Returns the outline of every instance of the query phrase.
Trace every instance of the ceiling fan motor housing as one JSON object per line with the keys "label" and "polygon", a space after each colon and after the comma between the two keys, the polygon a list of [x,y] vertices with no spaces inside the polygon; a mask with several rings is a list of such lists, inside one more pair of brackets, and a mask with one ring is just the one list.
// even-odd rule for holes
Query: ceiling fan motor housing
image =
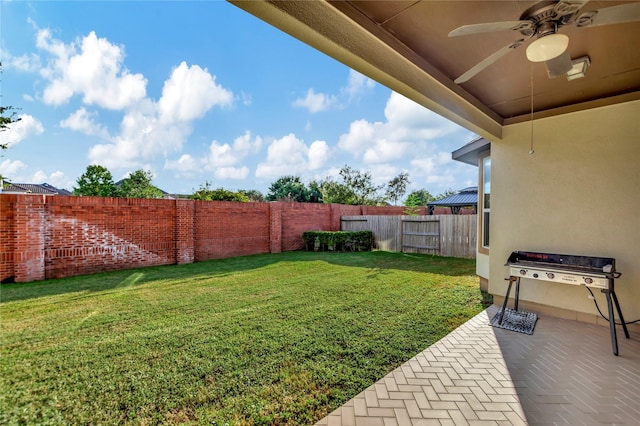
{"label": "ceiling fan motor housing", "polygon": [[533,22],[534,26],[533,30],[529,30],[522,35],[531,36],[542,31],[549,31],[548,27],[543,24],[552,23],[555,31],[561,26],[569,23],[574,15],[583,5],[585,1],[576,1],[564,0],[560,1],[550,0],[546,0],[536,4],[524,11],[520,17],[520,20],[528,20]]}

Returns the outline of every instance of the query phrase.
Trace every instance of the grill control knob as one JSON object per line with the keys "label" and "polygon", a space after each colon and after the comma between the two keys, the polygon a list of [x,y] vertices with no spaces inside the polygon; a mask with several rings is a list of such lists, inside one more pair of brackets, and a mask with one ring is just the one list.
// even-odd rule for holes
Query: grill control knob
{"label": "grill control knob", "polygon": [[589,277],[585,277],[587,278],[584,278],[585,283],[587,284],[591,284],[593,283],[593,279]]}
{"label": "grill control knob", "polygon": [[524,269],[522,269],[518,272],[522,275],[526,275],[527,271]]}
{"label": "grill control knob", "polygon": [[555,276],[555,274],[550,272],[547,272],[546,274],[549,279],[553,279]]}
{"label": "grill control knob", "polygon": [[536,273],[534,273],[533,276],[534,278],[538,278],[538,274]]}

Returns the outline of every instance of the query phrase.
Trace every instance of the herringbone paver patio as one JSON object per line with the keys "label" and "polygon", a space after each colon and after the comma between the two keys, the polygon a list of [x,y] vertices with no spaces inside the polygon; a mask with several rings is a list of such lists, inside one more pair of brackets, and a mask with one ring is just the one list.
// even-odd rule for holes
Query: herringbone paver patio
{"label": "herringbone paver patio", "polygon": [[640,425],[640,335],[632,331],[631,339],[625,339],[621,329],[618,335],[620,353],[617,357],[612,354],[609,327],[545,316],[539,316],[533,336],[491,327],[488,322],[498,309],[493,305],[383,378],[322,420],[318,425],[520,425],[524,424],[537,425],[565,424],[570,425],[613,424]]}

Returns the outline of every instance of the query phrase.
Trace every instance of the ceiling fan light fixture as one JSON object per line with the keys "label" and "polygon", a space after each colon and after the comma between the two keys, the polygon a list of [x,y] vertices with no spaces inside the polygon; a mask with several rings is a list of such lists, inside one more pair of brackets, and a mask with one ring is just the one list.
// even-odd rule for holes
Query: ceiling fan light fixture
{"label": "ceiling fan light fixture", "polygon": [[552,59],[545,62],[545,66],[547,70],[548,78],[554,78],[562,76],[566,76],[568,72],[572,69],[573,64],[568,51],[566,51],[557,57]]}
{"label": "ceiling fan light fixture", "polygon": [[526,50],[526,55],[529,61],[534,62],[544,62],[562,55],[566,51],[569,41],[568,35],[555,33],[538,38],[529,45]]}

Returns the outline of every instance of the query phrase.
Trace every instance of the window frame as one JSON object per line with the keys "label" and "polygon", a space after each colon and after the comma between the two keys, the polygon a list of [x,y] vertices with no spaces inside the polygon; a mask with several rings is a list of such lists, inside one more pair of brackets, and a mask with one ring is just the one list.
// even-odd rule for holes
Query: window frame
{"label": "window frame", "polygon": [[[478,238],[477,242],[478,246],[478,253],[489,254],[490,241],[490,201],[488,207],[485,206],[485,164],[488,159],[489,163],[489,168],[488,172],[489,184],[489,192],[487,195],[491,196],[491,191],[490,187],[491,183],[491,156],[489,152],[479,158],[479,177],[478,200],[479,205],[478,212]],[[485,245],[485,234],[487,237],[489,244]],[[485,220],[485,214],[487,215],[489,220]]]}

